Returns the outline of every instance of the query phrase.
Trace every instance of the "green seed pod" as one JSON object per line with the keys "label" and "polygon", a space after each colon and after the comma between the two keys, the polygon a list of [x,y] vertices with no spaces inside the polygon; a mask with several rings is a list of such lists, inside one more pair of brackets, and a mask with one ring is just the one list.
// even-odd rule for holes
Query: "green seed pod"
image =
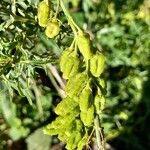
{"label": "green seed pod", "polygon": [[63,51],[61,56],[60,59],[60,69],[63,73],[66,67],[66,64],[69,57],[72,52],[72,49],[68,48],[67,49]]}
{"label": "green seed pod", "polygon": [[51,135],[56,135],[60,132],[54,128],[49,129],[45,128],[43,130],[44,134],[49,135],[53,136]]}
{"label": "green seed pod", "polygon": [[[79,115],[80,111],[79,107],[77,107],[73,109],[69,114],[63,115],[61,116],[62,118],[60,121],[61,126],[67,128],[70,126],[68,125],[72,123],[72,120],[73,122],[78,115]],[[64,109],[66,109],[65,107]]]}
{"label": "green seed pod", "polygon": [[76,130],[78,131],[82,130],[83,125],[81,120],[80,119],[76,119]]}
{"label": "green seed pod", "polygon": [[50,9],[49,10],[50,6],[44,1],[43,1],[39,3],[38,8],[38,14],[37,14],[39,25],[42,27],[46,27],[48,22],[49,15]]}
{"label": "green seed pod", "polygon": [[94,106],[93,105],[89,107],[87,111],[88,112],[82,112],[81,110],[80,117],[82,121],[85,126],[90,127],[92,125],[94,118]]}
{"label": "green seed pod", "polygon": [[99,94],[96,94],[94,101],[94,103],[97,115],[98,114],[102,113],[101,112],[104,108],[105,103],[105,99],[103,95]]}
{"label": "green seed pod", "polygon": [[87,144],[88,140],[88,134],[86,132],[85,134],[81,140],[79,141],[77,150],[82,150],[85,145]]}
{"label": "green seed pod", "polygon": [[[74,119],[70,121],[69,121],[62,125],[64,126],[61,127],[61,131],[59,133],[58,138],[62,141],[66,142],[67,143],[70,138],[73,134],[72,133],[74,132],[74,128],[75,120]],[[66,121],[66,117],[65,119],[66,115],[64,118]]]}
{"label": "green seed pod", "polygon": [[77,44],[79,49],[81,53],[84,57],[87,61],[88,60],[91,59],[93,55],[93,51],[91,49],[91,45],[89,35],[82,32],[81,31],[77,37]]}
{"label": "green seed pod", "polygon": [[50,135],[58,135],[56,134],[60,133],[62,127],[61,120],[64,118],[60,116],[55,119],[57,120],[55,120],[50,124],[47,125],[44,129],[44,133]]}
{"label": "green seed pod", "polygon": [[73,129],[75,133],[75,137],[73,147],[75,150],[77,147],[80,140],[81,142],[81,140],[83,136],[83,124],[81,120],[77,119],[76,120],[76,127],[74,128]]}
{"label": "green seed pod", "polygon": [[66,149],[69,150],[74,150],[76,147],[74,143],[76,134],[75,132],[70,133],[72,134],[68,139],[66,142]]}
{"label": "green seed pod", "polygon": [[97,77],[98,86],[104,89],[105,89],[106,85],[106,83],[104,79],[98,78]]}
{"label": "green seed pod", "polygon": [[96,53],[98,54],[94,55],[90,61],[90,70],[93,76],[98,77],[100,76],[104,69],[105,60],[105,56],[101,53]]}
{"label": "green seed pod", "polygon": [[77,133],[76,131],[76,135],[74,143],[74,147],[77,147],[79,142],[80,142],[83,136],[81,132],[82,131],[78,131]]}
{"label": "green seed pod", "polygon": [[60,103],[59,103],[55,109],[55,113],[58,115],[65,115],[69,113],[78,106],[78,103],[73,100],[69,97],[64,98]]}
{"label": "green seed pod", "polygon": [[71,77],[75,75],[79,72],[80,63],[80,59],[73,53],[75,52],[71,53],[66,61],[65,67],[63,71],[63,76],[65,79],[69,79]]}
{"label": "green seed pod", "polygon": [[86,112],[88,109],[90,105],[93,100],[93,96],[92,91],[90,87],[89,82],[84,89],[82,91],[79,96],[79,103],[80,109],[82,112]]}
{"label": "green seed pod", "polygon": [[72,98],[75,97],[79,96],[79,95],[84,87],[85,87],[87,82],[88,82],[88,77],[86,73],[80,73],[76,74],[73,78],[72,76],[68,81],[67,85],[66,86],[66,92],[68,96]]}
{"label": "green seed pod", "polygon": [[45,32],[46,36],[50,38],[54,38],[55,36],[59,34],[60,30],[60,26],[58,21],[56,20],[58,19],[54,19],[50,20],[47,24]]}

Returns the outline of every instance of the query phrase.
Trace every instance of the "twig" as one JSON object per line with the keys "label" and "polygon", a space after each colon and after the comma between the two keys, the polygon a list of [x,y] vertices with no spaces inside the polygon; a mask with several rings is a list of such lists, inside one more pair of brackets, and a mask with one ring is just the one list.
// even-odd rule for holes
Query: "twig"
{"label": "twig", "polygon": [[48,69],[48,75],[53,85],[57,91],[61,98],[67,97],[66,96],[66,95],[64,91],[65,90],[63,90],[60,88],[55,80],[55,79],[51,71],[51,70]]}
{"label": "twig", "polygon": [[47,66],[48,68],[51,72],[59,84],[62,89],[64,90],[65,89],[65,85],[57,70],[56,67],[51,64],[48,64]]}
{"label": "twig", "polygon": [[99,119],[98,115],[97,115],[94,120],[95,131],[96,133],[96,137],[98,148],[98,150],[104,150],[104,144],[101,142],[104,142],[100,140],[104,138],[103,137],[101,134],[102,134],[100,131]]}

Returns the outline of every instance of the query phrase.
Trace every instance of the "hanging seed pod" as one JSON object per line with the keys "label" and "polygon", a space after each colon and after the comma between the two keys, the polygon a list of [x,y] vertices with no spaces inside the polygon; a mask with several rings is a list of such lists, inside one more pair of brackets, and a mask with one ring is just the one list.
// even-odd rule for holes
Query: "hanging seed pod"
{"label": "hanging seed pod", "polygon": [[50,38],[53,38],[59,34],[60,30],[60,25],[57,19],[53,19],[51,20],[47,23],[47,24],[45,32],[46,36]]}
{"label": "hanging seed pod", "polygon": [[93,76],[98,77],[100,76],[104,69],[105,59],[105,57],[102,53],[98,53],[94,55],[90,61],[90,70]]}
{"label": "hanging seed pod", "polygon": [[66,60],[65,66],[64,67],[61,71],[63,72],[63,78],[68,79],[73,76],[77,74],[78,73],[79,73],[80,64],[80,60],[73,51],[71,54],[70,52],[70,54]]}
{"label": "hanging seed pod", "polygon": [[[75,120],[76,124],[75,122],[75,127],[73,127],[74,135],[73,133],[74,137],[74,142],[72,146],[72,149],[70,150],[75,149],[76,149],[79,142],[79,140],[80,142],[83,136],[83,132],[82,129],[83,131],[82,127],[83,129],[83,124],[81,120],[77,119]],[[72,132],[71,135],[72,137]]]}
{"label": "hanging seed pod", "polygon": [[95,79],[97,80],[98,86],[104,89],[106,88],[106,83],[104,79],[99,78]]}
{"label": "hanging seed pod", "polygon": [[38,12],[37,16],[38,18],[38,22],[41,27],[46,27],[47,25],[49,16],[50,8],[49,4],[45,1],[43,1],[39,3],[38,8]]}
{"label": "hanging seed pod", "polygon": [[68,48],[62,52],[60,59],[60,69],[63,73],[65,69],[66,68],[66,64],[69,57],[72,52],[72,49]]}
{"label": "hanging seed pod", "polygon": [[93,50],[92,52],[91,47],[90,39],[89,35],[82,32],[79,32],[78,36],[77,37],[77,43],[79,50],[85,59],[88,60],[91,58],[92,58],[93,54]]}
{"label": "hanging seed pod", "polygon": [[92,106],[94,105],[90,106],[86,112],[82,112],[81,110],[80,117],[82,121],[85,126],[90,127],[92,125],[94,118],[94,106]]}
{"label": "hanging seed pod", "polygon": [[79,96],[79,103],[80,109],[82,112],[86,112],[91,104],[92,100],[93,102],[93,98],[92,89],[90,87],[89,82],[84,89],[82,91]]}
{"label": "hanging seed pod", "polygon": [[[74,132],[75,135],[70,136],[66,142],[66,147],[64,147],[68,150],[72,150],[75,149],[74,144],[75,136],[76,134]],[[72,134],[73,134],[73,133],[72,132]]]}
{"label": "hanging seed pod", "polygon": [[88,141],[88,137],[89,138],[87,133],[85,133],[85,134],[81,140],[79,141],[77,150],[82,150],[85,145],[86,145]]}
{"label": "hanging seed pod", "polygon": [[46,128],[43,130],[44,134],[50,135],[53,136],[51,135],[56,135],[60,132],[56,129],[54,128],[48,129]]}
{"label": "hanging seed pod", "polygon": [[55,109],[55,113],[58,115],[63,115],[63,116],[69,113],[78,106],[78,103],[73,100],[69,97],[64,98],[60,103],[59,103]]}
{"label": "hanging seed pod", "polygon": [[87,81],[88,83],[88,78],[87,74],[83,72],[84,73],[79,73],[75,75],[76,76],[70,78],[68,81],[67,85],[66,86],[66,92],[68,96],[72,98],[74,97],[78,97],[82,90],[86,85]]}

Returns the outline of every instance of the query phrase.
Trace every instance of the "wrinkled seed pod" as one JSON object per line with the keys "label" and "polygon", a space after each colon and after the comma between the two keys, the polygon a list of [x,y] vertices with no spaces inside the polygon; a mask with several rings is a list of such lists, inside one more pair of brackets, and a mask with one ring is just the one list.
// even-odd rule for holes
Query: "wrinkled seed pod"
{"label": "wrinkled seed pod", "polygon": [[78,106],[78,103],[73,100],[69,97],[64,98],[58,105],[57,105],[55,109],[55,113],[58,115],[62,115],[60,116],[64,115],[63,116],[69,113]]}
{"label": "wrinkled seed pod", "polygon": [[66,64],[69,56],[72,52],[72,49],[67,48],[67,49],[62,52],[60,59],[60,69],[63,73],[66,67]]}
{"label": "wrinkled seed pod", "polygon": [[38,8],[38,14],[37,14],[39,25],[42,27],[46,27],[47,26],[49,15],[49,13],[50,9],[49,11],[50,6],[48,6],[48,4],[44,1],[43,1],[39,3]]}
{"label": "wrinkled seed pod", "polygon": [[67,83],[66,88],[66,93],[69,97],[73,98],[74,97],[80,96],[79,95],[84,87],[84,85],[85,87],[88,80],[88,77],[86,73],[79,73],[77,74],[73,77],[70,78]]}
{"label": "wrinkled seed pod", "polygon": [[77,119],[75,120],[76,124],[76,130],[78,131],[82,130],[83,125],[81,120],[79,119]]}
{"label": "wrinkled seed pod", "polygon": [[100,76],[104,69],[105,59],[105,57],[102,53],[98,53],[94,55],[90,61],[90,70],[93,76],[98,77]]}
{"label": "wrinkled seed pod", "polygon": [[81,110],[80,117],[82,121],[85,126],[89,127],[93,124],[94,116],[94,106],[92,106],[94,105],[90,106],[86,112],[82,112]]}
{"label": "wrinkled seed pod", "polygon": [[74,143],[74,147],[77,147],[79,142],[81,141],[83,135],[82,135],[81,131],[78,131],[76,134]]}
{"label": "wrinkled seed pod", "polygon": [[72,53],[68,56],[68,60],[67,58],[66,62],[63,72],[63,77],[66,79],[68,79],[73,76],[77,74],[78,72],[79,74],[80,60],[80,59]]}
{"label": "wrinkled seed pod", "polygon": [[50,38],[53,38],[59,34],[60,30],[60,26],[58,21],[56,20],[58,19],[53,19],[49,21],[48,21],[45,32],[46,36]]}
{"label": "wrinkled seed pod", "polygon": [[85,133],[85,134],[81,140],[79,141],[77,150],[82,150],[85,145],[86,145],[88,141],[88,137],[89,138],[87,133]]}
{"label": "wrinkled seed pod", "polygon": [[100,92],[98,92],[95,97],[94,102],[95,107],[97,115],[98,114],[102,113],[101,112],[104,108],[105,103],[105,99],[103,95],[102,96]]}
{"label": "wrinkled seed pod", "polygon": [[51,135],[57,135],[58,134],[58,130],[57,130],[54,128],[48,129],[46,128],[43,130],[44,134]]}
{"label": "wrinkled seed pod", "polygon": [[104,89],[106,87],[106,83],[104,79],[98,78],[97,79],[99,87],[100,86]]}
{"label": "wrinkled seed pod", "polygon": [[91,47],[90,39],[89,35],[82,32],[81,31],[77,37],[77,43],[79,50],[85,59],[87,60],[91,58],[92,58],[93,54],[93,50],[92,52]]}
{"label": "wrinkled seed pod", "polygon": [[90,87],[89,82],[84,89],[82,91],[79,96],[79,103],[80,109],[82,112],[86,112],[88,109],[90,105],[92,100],[93,100],[93,96],[92,91]]}
{"label": "wrinkled seed pod", "polygon": [[70,136],[66,142],[66,149],[69,150],[74,150],[76,148],[74,144],[76,133],[75,132],[71,132],[72,135]]}

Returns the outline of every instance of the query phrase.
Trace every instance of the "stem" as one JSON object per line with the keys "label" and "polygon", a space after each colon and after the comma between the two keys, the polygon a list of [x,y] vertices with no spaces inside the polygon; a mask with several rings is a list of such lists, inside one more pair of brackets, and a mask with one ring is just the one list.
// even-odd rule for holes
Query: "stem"
{"label": "stem", "polygon": [[[74,21],[73,19],[65,7],[64,2],[63,4],[63,0],[60,0],[60,4],[62,9],[64,12],[64,13],[68,19],[68,21],[74,33],[77,33],[76,32],[76,30],[77,28],[78,31],[82,31],[77,25]],[[76,29],[75,30],[75,26],[76,28]],[[77,34],[75,34],[75,35],[76,35]]]}
{"label": "stem", "polygon": [[85,60],[86,66],[86,71],[88,75],[89,69],[89,60]]}
{"label": "stem", "polygon": [[99,130],[100,126],[99,123],[99,119],[97,115],[95,119],[94,118],[94,123],[95,127],[96,137],[98,148],[98,150],[100,150],[102,147],[102,150],[103,150],[100,137],[101,137]]}
{"label": "stem", "polygon": [[58,18],[57,17],[59,10],[60,0],[57,0],[57,5],[56,12],[54,18]]}
{"label": "stem", "polygon": [[65,85],[57,70],[56,67],[50,64],[47,65],[48,68],[51,72],[59,84],[62,90],[65,90]]}
{"label": "stem", "polygon": [[48,75],[53,85],[59,94],[61,98],[64,98],[66,95],[64,91],[60,88],[55,80],[55,79],[52,74],[51,70],[48,70]]}

